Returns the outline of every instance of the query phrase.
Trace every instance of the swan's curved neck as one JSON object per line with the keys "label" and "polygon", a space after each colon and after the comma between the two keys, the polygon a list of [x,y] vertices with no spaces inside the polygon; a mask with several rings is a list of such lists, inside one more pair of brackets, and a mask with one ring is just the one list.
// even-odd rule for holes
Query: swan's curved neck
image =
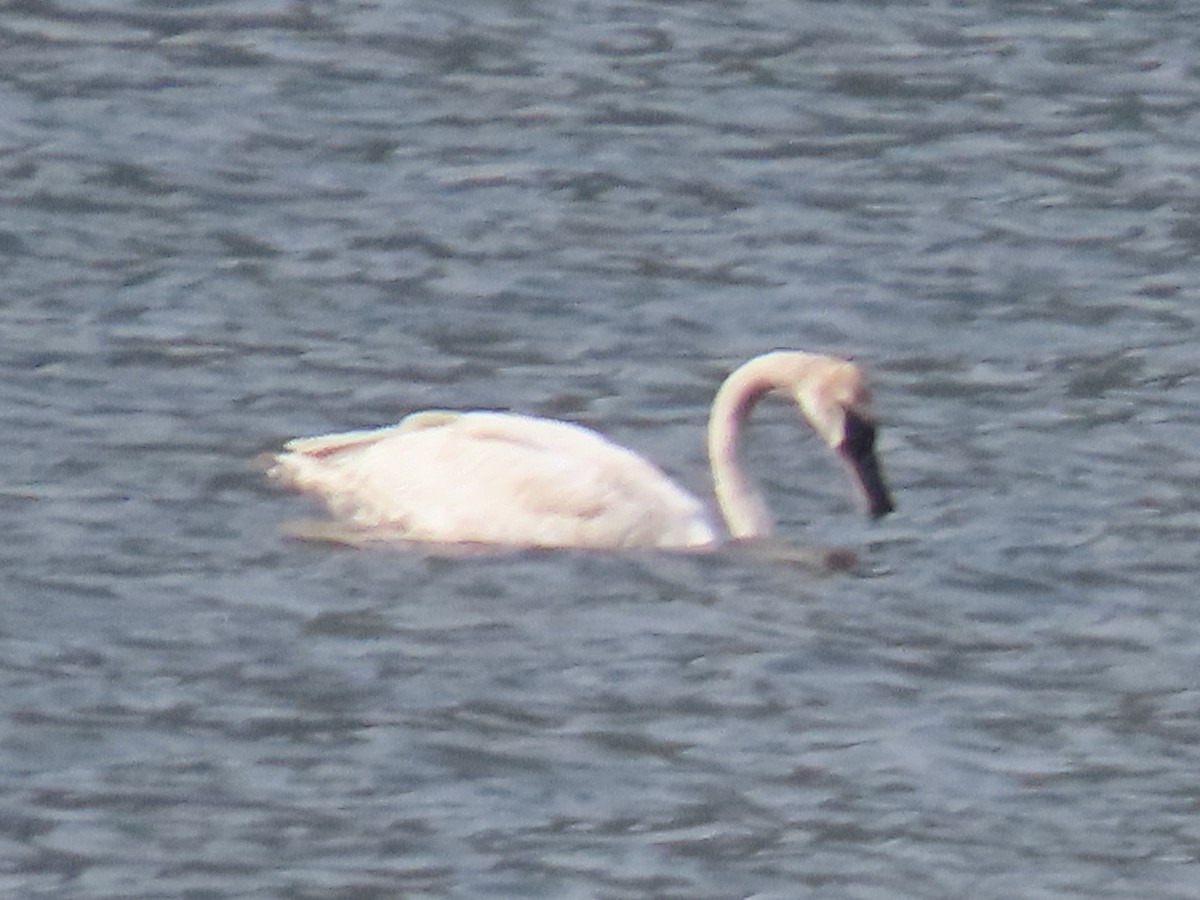
{"label": "swan's curved neck", "polygon": [[752,408],[764,395],[777,388],[783,388],[794,382],[798,368],[804,368],[809,354],[791,352],[768,354],[750,361],[733,372],[718,390],[711,409],[707,436],[709,457],[717,502],[732,539],[742,540],[769,536],[774,524],[765,502],[750,476],[742,469],[738,456],[740,431]]}

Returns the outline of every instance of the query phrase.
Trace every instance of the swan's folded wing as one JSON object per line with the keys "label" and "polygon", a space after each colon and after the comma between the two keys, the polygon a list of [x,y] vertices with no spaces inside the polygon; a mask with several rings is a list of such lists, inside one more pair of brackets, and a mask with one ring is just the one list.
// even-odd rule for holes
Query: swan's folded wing
{"label": "swan's folded wing", "polygon": [[351,431],[306,438],[296,438],[286,443],[283,448],[287,453],[304,455],[319,458],[363,448],[398,434],[409,433],[425,429],[448,426],[460,420],[464,414],[451,411],[431,410],[409,415],[396,425],[380,428]]}
{"label": "swan's folded wing", "polygon": [[472,440],[482,455],[500,467],[494,475],[506,484],[504,491],[530,520],[554,520],[560,530],[574,534],[571,544],[594,546],[696,545],[713,543],[717,538],[701,502],[673,482],[662,470],[635,453],[580,425],[509,414],[473,413],[456,423]]}
{"label": "swan's folded wing", "polygon": [[690,546],[714,542],[715,535],[699,502],[671,482],[660,470],[631,452],[580,426],[502,413],[447,413],[438,411],[414,415],[390,428],[294,441],[276,465],[278,479],[289,486],[322,496],[335,516],[359,527],[384,527],[408,540],[459,541],[546,546]]}

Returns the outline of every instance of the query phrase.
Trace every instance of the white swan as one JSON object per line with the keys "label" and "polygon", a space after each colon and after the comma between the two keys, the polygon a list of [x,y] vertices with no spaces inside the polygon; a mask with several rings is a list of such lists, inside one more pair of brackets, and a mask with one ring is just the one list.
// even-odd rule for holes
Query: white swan
{"label": "white swan", "polygon": [[[722,540],[699,500],[675,484],[656,466],[583,426],[503,412],[414,412],[392,427],[291,440],[273,460],[268,475],[284,486],[322,497],[339,527],[372,541],[385,540],[540,547],[619,548],[705,548]],[[767,536],[773,527],[766,505],[737,460],[738,432],[757,400],[775,389],[790,395],[819,436],[844,460],[873,518],[894,509],[874,452],[875,432],[864,378],[855,364],[823,355],[783,350],[762,355],[737,368],[720,387],[712,406],[708,428],[708,450],[717,502],[732,539],[743,540]]]}

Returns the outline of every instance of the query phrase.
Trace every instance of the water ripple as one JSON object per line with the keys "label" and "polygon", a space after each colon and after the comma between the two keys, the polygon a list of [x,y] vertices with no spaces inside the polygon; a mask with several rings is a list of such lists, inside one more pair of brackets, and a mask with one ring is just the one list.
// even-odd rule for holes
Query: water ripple
{"label": "water ripple", "polygon": [[[712,897],[869,896],[1192,897],[1195,892],[1195,562],[1197,247],[1195,13],[1184,3],[958,5],[630,3],[351,4],[250,0],[158,6],[111,0],[74,4],[22,0],[0,15],[0,198],[0,397],[8,445],[0,503],[5,614],[0,626],[3,886],[18,896],[289,895]],[[747,458],[771,491],[783,543],[698,557],[519,553],[483,558],[345,551],[284,541],[279,525],[313,510],[265,485],[251,460],[292,435],[388,423],[416,407],[500,407],[570,418],[610,433],[705,493],[704,418],[713,389],[736,362],[770,347],[795,345],[854,355],[871,372],[899,514],[874,527],[857,520],[836,469],[780,405],[756,410]]]}

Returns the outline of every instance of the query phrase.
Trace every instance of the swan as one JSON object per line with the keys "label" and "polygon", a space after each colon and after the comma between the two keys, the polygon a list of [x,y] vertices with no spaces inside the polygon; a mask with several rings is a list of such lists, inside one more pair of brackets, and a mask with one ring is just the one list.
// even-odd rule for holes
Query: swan
{"label": "swan", "polygon": [[[703,549],[718,545],[723,538],[700,500],[678,486],[655,465],[593,431],[575,424],[507,412],[430,410],[412,413],[394,426],[291,440],[271,461],[267,475],[282,486],[322,498],[338,527],[371,540],[542,547]],[[708,425],[707,446],[717,504],[730,537],[738,542],[769,536],[773,523],[763,499],[738,462],[738,435],[756,401],[774,390],[790,396],[821,439],[842,458],[872,517],[883,516],[894,508],[875,453],[875,430],[865,380],[859,368],[849,361],[802,351],[778,350],[754,358],[733,371],[715,394]]]}

